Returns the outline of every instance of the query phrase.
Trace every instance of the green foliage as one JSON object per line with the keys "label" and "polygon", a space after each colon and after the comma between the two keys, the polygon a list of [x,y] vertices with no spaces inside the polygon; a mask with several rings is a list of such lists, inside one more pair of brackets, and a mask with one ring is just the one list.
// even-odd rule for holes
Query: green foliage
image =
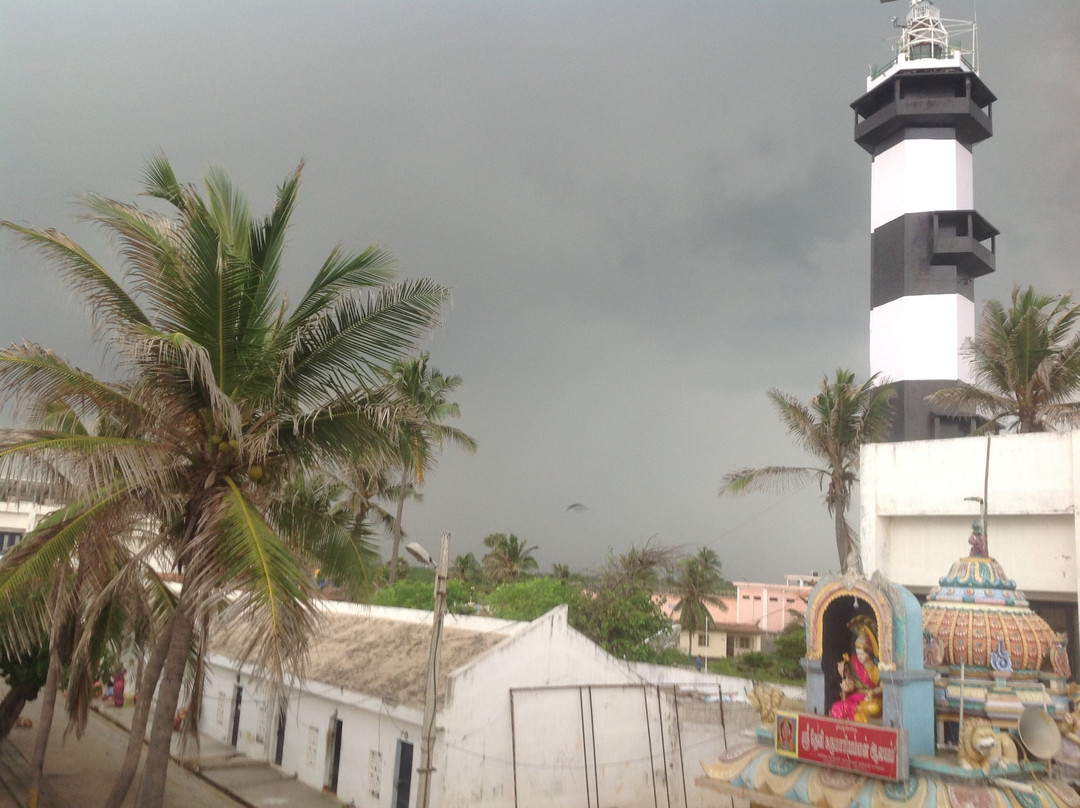
{"label": "green foliage", "polygon": [[577,608],[570,611],[569,618],[571,626],[580,631],[616,657],[637,661],[655,661],[659,653],[646,643],[651,638],[671,627],[671,623],[662,613],[658,604],[653,601],[651,590],[627,584],[614,588],[600,588],[577,597]]}
{"label": "green foliage", "polygon": [[[434,581],[433,576],[428,580],[411,577],[399,580],[393,585],[380,590],[372,601],[374,605],[426,610],[430,611],[434,609]],[[447,580],[447,610],[454,614],[470,614],[476,610],[471,603],[471,594],[466,586],[459,580]]]}
{"label": "green foliage", "polygon": [[486,583],[483,567],[472,552],[462,555],[455,557],[449,573],[451,578],[455,578],[471,586],[480,586]]}
{"label": "green foliage", "polygon": [[49,655],[47,646],[43,644],[33,649],[14,656],[10,655],[0,655],[0,674],[12,690],[20,691],[26,700],[31,701],[35,699],[39,690],[45,683],[49,665]]}
{"label": "green foliage", "polygon": [[482,543],[491,550],[483,557],[484,570],[495,582],[500,583],[516,580],[530,571],[538,569],[538,564],[532,552],[538,549],[536,545],[529,546],[513,534],[494,533],[486,537]]}
{"label": "green foliage", "polygon": [[518,582],[502,584],[489,594],[481,597],[480,602],[488,608],[491,615],[499,618],[526,621],[534,620],[559,605],[570,604],[580,598],[579,594],[568,587],[565,581],[552,578],[533,578]]}
{"label": "green foliage", "polygon": [[677,667],[686,667],[693,664],[691,658],[677,647],[669,647],[656,650],[651,650],[649,657],[646,661],[656,664]]}
{"label": "green foliage", "polygon": [[806,632],[804,624],[800,621],[794,621],[787,626],[784,631],[779,634],[776,639],[772,656],[775,667],[780,675],[788,679],[797,680],[804,678],[804,673],[801,663],[806,654]]}
{"label": "green foliage", "polygon": [[766,654],[759,652],[749,652],[735,658],[736,669],[741,673],[746,674],[751,673],[760,669],[770,667],[770,660]]}

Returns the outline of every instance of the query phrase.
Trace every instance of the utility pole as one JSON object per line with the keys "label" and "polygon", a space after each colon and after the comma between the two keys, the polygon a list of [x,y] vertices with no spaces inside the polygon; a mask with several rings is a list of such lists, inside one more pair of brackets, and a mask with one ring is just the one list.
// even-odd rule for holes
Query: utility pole
{"label": "utility pole", "polygon": [[431,792],[432,758],[435,736],[435,721],[438,671],[441,654],[441,639],[446,603],[450,533],[444,533],[441,538],[441,556],[436,571],[434,595],[434,609],[432,622],[422,734],[420,766],[418,770],[420,777],[420,791],[418,801],[418,808],[429,808]]}

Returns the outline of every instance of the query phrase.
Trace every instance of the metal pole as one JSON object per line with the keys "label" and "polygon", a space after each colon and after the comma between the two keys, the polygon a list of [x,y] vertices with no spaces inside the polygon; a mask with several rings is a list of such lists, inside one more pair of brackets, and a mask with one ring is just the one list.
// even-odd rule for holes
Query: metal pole
{"label": "metal pole", "polygon": [[441,552],[440,561],[436,571],[432,628],[429,650],[429,659],[422,731],[421,756],[419,772],[420,778],[419,808],[429,808],[431,792],[432,756],[434,743],[438,668],[441,654],[441,638],[446,598],[446,584],[449,561],[449,549],[450,533],[444,533],[441,538]]}

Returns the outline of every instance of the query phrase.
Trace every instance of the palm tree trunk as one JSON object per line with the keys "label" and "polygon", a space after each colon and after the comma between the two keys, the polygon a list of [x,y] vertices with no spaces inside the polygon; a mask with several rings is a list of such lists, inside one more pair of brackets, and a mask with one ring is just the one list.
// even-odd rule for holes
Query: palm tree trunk
{"label": "palm tree trunk", "polygon": [[392,551],[390,560],[389,585],[394,585],[397,575],[397,563],[402,535],[402,517],[409,471],[407,464],[403,469],[397,503],[396,514],[393,530],[393,536]]}
{"label": "palm tree trunk", "polygon": [[860,549],[852,530],[845,517],[846,509],[846,502],[842,507],[838,503],[834,510],[834,519],[838,552],[841,564],[841,572],[846,574],[849,570],[861,575],[863,571]]}
{"label": "palm tree trunk", "polygon": [[174,613],[172,630],[167,652],[164,661],[145,764],[142,788],[138,804],[139,808],[161,808],[163,802],[174,722],[193,633],[194,622],[193,607],[185,596],[187,590],[182,590]]}
{"label": "palm tree trunk", "polygon": [[8,735],[15,724],[27,700],[25,692],[17,688],[11,688],[0,702],[0,742]]}
{"label": "palm tree trunk", "polygon": [[139,679],[136,693],[138,697],[135,704],[127,749],[112,790],[103,808],[119,808],[128,794],[136,773],[143,746],[145,742],[146,728],[154,693],[170,646],[174,617],[170,616],[155,644]]}
{"label": "palm tree trunk", "polygon": [[50,660],[46,681],[42,691],[42,700],[39,721],[39,726],[29,767],[29,783],[27,793],[27,808],[37,808],[43,771],[43,765],[54,715],[61,664],[58,648],[54,639],[50,644],[49,656]]}

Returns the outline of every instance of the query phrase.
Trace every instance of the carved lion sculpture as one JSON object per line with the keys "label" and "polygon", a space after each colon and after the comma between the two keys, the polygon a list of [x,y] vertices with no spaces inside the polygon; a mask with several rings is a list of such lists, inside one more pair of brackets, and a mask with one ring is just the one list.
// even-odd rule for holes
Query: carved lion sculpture
{"label": "carved lion sculpture", "polygon": [[962,766],[967,769],[980,769],[988,773],[991,769],[1018,764],[1018,751],[1015,743],[1007,733],[995,731],[989,720],[977,718],[966,720],[960,732],[959,743],[959,754]]}

